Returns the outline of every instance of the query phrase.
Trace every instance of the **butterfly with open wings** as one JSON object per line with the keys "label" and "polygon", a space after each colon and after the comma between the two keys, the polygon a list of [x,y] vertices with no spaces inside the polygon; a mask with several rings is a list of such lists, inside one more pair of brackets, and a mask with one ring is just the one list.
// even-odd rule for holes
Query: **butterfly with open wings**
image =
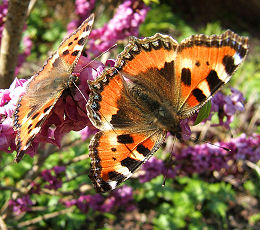
{"label": "butterfly with open wings", "polygon": [[197,111],[225,84],[230,80],[231,76],[245,58],[248,50],[248,38],[240,36],[228,30],[222,34],[209,36],[203,35],[193,35],[179,43],[169,36],[158,33],[151,37],[140,39],[132,37],[123,51],[117,58],[115,67],[107,70],[97,79],[89,82],[91,92],[87,106],[88,114],[94,126],[101,130],[92,139],[89,147],[91,160],[91,166],[90,177],[97,192],[104,192],[114,189],[133,174],[152,154],[158,150],[164,141],[167,133],[180,137],[181,131],[180,121],[191,116]]}

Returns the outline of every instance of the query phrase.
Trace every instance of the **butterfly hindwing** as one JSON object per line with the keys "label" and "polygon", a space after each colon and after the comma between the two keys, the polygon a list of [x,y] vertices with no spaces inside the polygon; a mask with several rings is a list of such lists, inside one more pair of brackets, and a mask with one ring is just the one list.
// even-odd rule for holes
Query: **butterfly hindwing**
{"label": "butterfly hindwing", "polygon": [[159,131],[149,132],[131,133],[120,130],[111,130],[109,131],[99,131],[92,139],[89,148],[91,160],[91,170],[89,176],[93,183],[97,192],[105,192],[113,189],[128,178],[151,156],[153,152],[157,151],[161,144],[165,138],[165,132],[157,132]]}
{"label": "butterfly hindwing", "polygon": [[51,111],[55,104],[62,94],[65,89],[68,88],[72,73],[85,44],[93,23],[94,17],[92,14],[88,19],[85,20],[79,28],[62,42],[58,49],[47,61],[43,68],[29,80],[24,94],[18,102],[14,115],[14,128],[17,132],[16,140],[17,150],[17,155],[15,161],[19,162],[24,154],[25,150],[29,147],[34,138],[40,130],[42,125]]}

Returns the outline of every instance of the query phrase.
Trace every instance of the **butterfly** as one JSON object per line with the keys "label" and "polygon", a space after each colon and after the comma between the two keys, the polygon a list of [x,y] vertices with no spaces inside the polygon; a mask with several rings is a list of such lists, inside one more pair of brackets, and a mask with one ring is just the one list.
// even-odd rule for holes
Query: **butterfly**
{"label": "butterfly", "polygon": [[16,140],[17,152],[15,160],[17,163],[21,160],[25,152],[29,147],[34,139],[41,129],[44,122],[52,110],[56,102],[62,95],[65,90],[73,87],[73,82],[77,82],[77,77],[73,72],[78,62],[79,58],[86,43],[94,21],[94,15],[92,14],[72,33],[66,38],[62,42],[55,53],[49,58],[43,68],[30,79],[26,87],[24,95],[18,101],[14,114],[14,128],[17,132]]}
{"label": "butterfly", "polygon": [[239,36],[228,29],[224,34],[208,36],[200,34],[185,39],[179,44],[170,36],[157,33],[153,36],[142,39],[131,37],[128,44],[116,60],[115,68],[110,68],[104,71],[100,77],[93,81],[88,81],[91,91],[87,107],[89,117],[94,126],[101,130],[95,134],[90,143],[89,148],[91,160],[91,168],[89,176],[92,181],[97,192],[104,192],[114,189],[129,177],[160,148],[165,139],[167,132],[179,137],[181,132],[180,121],[191,116],[197,111],[225,84],[229,81],[233,73],[245,58],[248,50],[248,38]]}

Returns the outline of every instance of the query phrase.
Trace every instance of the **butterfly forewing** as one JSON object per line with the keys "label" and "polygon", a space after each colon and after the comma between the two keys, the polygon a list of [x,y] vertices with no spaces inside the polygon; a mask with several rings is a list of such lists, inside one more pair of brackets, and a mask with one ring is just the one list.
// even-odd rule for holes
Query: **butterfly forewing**
{"label": "butterfly forewing", "polygon": [[30,79],[26,87],[25,93],[18,102],[14,115],[14,127],[17,131],[16,141],[17,151],[16,162],[19,162],[24,154],[25,150],[29,147],[34,138],[40,130],[43,123],[44,122],[64,90],[69,87],[70,77],[85,45],[93,23],[94,15],[92,15],[87,19],[85,20],[79,28],[62,42],[58,49],[48,60],[41,70]]}
{"label": "butterfly forewing", "polygon": [[248,39],[244,37],[241,37],[228,30],[224,33],[218,36],[194,35],[182,41],[178,48],[178,53],[176,57],[175,65],[176,85],[175,98],[178,97],[178,114],[183,118],[188,117],[197,110],[222,86],[229,81],[232,74],[243,61],[247,53],[248,47]]}
{"label": "butterfly forewing", "polygon": [[144,87],[146,91],[149,91],[155,95],[159,95],[160,98],[168,99],[170,101],[172,98],[172,92],[175,88],[174,71],[174,61],[176,56],[176,52],[178,44],[174,39],[168,36],[156,33],[154,36],[148,38],[140,39],[132,37],[129,43],[124,50],[119,56],[115,65],[125,77],[129,78],[133,82],[141,87]]}

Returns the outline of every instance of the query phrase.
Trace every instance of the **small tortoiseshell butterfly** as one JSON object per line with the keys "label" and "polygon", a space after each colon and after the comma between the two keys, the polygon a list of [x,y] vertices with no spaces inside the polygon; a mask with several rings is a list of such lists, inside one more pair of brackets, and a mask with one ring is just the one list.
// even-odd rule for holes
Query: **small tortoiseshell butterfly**
{"label": "small tortoiseshell butterfly", "polygon": [[131,176],[133,172],[143,164],[162,144],[168,131],[178,137],[181,132],[180,123],[182,119],[188,118],[204,105],[223,85],[229,81],[232,74],[244,60],[248,50],[248,38],[239,36],[229,30],[218,36],[194,35],[184,40],[179,44],[170,36],[158,34],[148,38],[140,39],[132,37],[122,53],[118,57],[114,68],[110,68],[94,81],[89,82],[91,92],[87,107],[89,117],[94,125],[101,130],[92,138],[90,145],[91,167],[90,177],[97,192],[105,192],[115,188],[122,182]]}
{"label": "small tortoiseshell butterfly", "polygon": [[40,130],[44,122],[57,101],[61,96],[65,89],[73,86],[73,82],[77,81],[77,77],[73,72],[89,36],[94,20],[94,15],[92,14],[89,18],[84,21],[79,28],[62,41],[58,49],[47,61],[47,62],[40,71],[31,78],[26,87],[25,93],[18,102],[14,115],[14,129],[17,130],[16,142],[17,148],[17,154],[15,159],[16,163],[20,161],[36,135]]}

